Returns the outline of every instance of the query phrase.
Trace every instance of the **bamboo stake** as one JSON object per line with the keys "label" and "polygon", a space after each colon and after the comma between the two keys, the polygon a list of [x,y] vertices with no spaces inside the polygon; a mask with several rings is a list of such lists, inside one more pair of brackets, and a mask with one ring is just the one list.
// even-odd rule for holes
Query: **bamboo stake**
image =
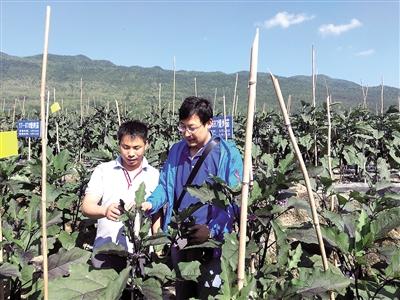
{"label": "bamboo stake", "polygon": [[115,98],[115,101],[117,113],[119,126],[121,126],[121,121],[119,108],[118,103],[118,102]]}
{"label": "bamboo stake", "polygon": [[59,129],[58,122],[55,123],[56,127],[56,141],[57,153],[60,153],[60,149],[59,136]]}
{"label": "bamboo stake", "polygon": [[159,83],[159,87],[158,98],[159,110],[161,113],[161,83]]}
{"label": "bamboo stake", "polygon": [[291,108],[291,101],[292,97],[291,99],[291,94],[289,94],[287,104],[287,108],[289,116],[290,116]]}
{"label": "bamboo stake", "polygon": [[5,112],[5,98],[3,98],[3,102],[2,111]]}
{"label": "bamboo stake", "polygon": [[24,96],[22,104],[22,114],[24,118],[25,116],[25,105],[26,97]]}
{"label": "bamboo stake", "polygon": [[262,112],[264,115],[266,112],[266,103],[263,103],[263,107]]}
{"label": "bamboo stake", "polygon": [[12,122],[12,129],[14,128],[15,122],[16,108],[17,98],[15,98],[13,109]]}
{"label": "bamboo stake", "polygon": [[215,88],[214,100],[213,105],[213,113],[215,114],[216,105],[217,97],[217,88]]}
{"label": "bamboo stake", "polygon": [[[2,217],[1,217],[3,213],[3,208],[0,208],[0,243],[2,243],[3,239],[2,228]],[[0,299],[5,299],[4,294],[4,290],[3,279],[0,279]],[[3,263],[3,249],[2,244],[0,244],[0,265],[4,264]]]}
{"label": "bamboo stake", "polygon": [[64,101],[62,97],[61,102],[61,108],[63,111],[64,107]]}
{"label": "bamboo stake", "polygon": [[239,96],[237,93],[236,97],[235,110],[235,117],[237,115],[238,105]]}
{"label": "bamboo stake", "polygon": [[53,103],[57,102],[56,101],[56,90],[57,89],[53,88]]}
{"label": "bamboo stake", "polygon": [[41,198],[41,223],[42,242],[43,268],[44,296],[44,300],[48,300],[48,262],[47,257],[48,253],[47,238],[47,230],[46,223],[47,225],[46,211],[47,207],[46,202],[46,196],[47,190],[46,186],[47,182],[47,135],[45,135],[45,99],[46,77],[47,63],[48,45],[48,41],[50,21],[50,6],[46,6],[46,24],[45,29],[43,59],[42,65],[41,86],[40,94],[41,108],[41,125],[42,147],[42,178],[41,187],[42,191]]}
{"label": "bamboo stake", "polygon": [[246,241],[247,219],[247,204],[249,192],[249,186],[251,167],[251,155],[252,141],[253,127],[256,93],[257,71],[258,55],[259,31],[257,27],[255,37],[251,48],[250,69],[248,88],[248,106],[246,130],[245,142],[244,163],[242,187],[242,194],[240,219],[239,244],[238,273],[238,289],[240,290],[243,288],[245,275],[245,259]]}
{"label": "bamboo stake", "polygon": [[[327,112],[327,116],[328,128],[328,132],[327,143],[328,141],[327,147],[328,167],[329,174],[331,179],[333,179],[332,165],[331,148],[331,127],[332,129],[331,122],[330,109],[331,101],[331,97],[329,96],[328,95],[326,100]],[[331,210],[333,210],[333,200],[331,203]]]}
{"label": "bamboo stake", "polygon": [[176,93],[175,95],[176,89],[176,66],[175,55],[173,58],[173,88],[172,111],[173,118],[175,114],[175,101]]}
{"label": "bamboo stake", "polygon": [[302,171],[306,185],[308,193],[310,206],[311,206],[312,217],[318,240],[320,248],[324,270],[328,270],[329,267],[327,259],[323,240],[320,228],[319,221],[314,198],[308,173],[302,156],[295,137],[285,105],[278,81],[272,74],[270,74],[275,90],[282,112],[287,129],[289,134],[292,145],[294,149]]}
{"label": "bamboo stake", "polygon": [[197,93],[197,80],[195,76],[194,79],[194,91],[196,98],[198,94]]}
{"label": "bamboo stake", "polygon": [[384,80],[382,75],[381,88],[381,111],[380,109],[381,115],[383,115],[384,109]]}
{"label": "bamboo stake", "polygon": [[83,81],[81,76],[80,83],[80,126],[82,126],[83,122]]}
{"label": "bamboo stake", "polygon": [[232,116],[234,116],[236,112],[235,110],[236,100],[237,87],[238,79],[238,73],[236,73],[236,77],[234,91],[233,99],[232,104],[233,102],[232,107]]}
{"label": "bamboo stake", "polygon": [[364,109],[367,108],[367,102],[366,102],[368,91],[368,86],[364,87],[362,83],[362,82],[361,80],[361,85],[363,97],[363,107]]}
{"label": "bamboo stake", "polygon": [[224,128],[225,140],[227,140],[227,134],[226,119],[226,104],[225,93],[223,96],[223,110],[224,124]]}
{"label": "bamboo stake", "polygon": [[47,140],[48,132],[49,115],[49,107],[50,95],[50,91],[47,92],[46,110],[46,114],[45,129],[45,134]]}
{"label": "bamboo stake", "polygon": [[31,159],[31,139],[29,136],[28,141],[28,161],[32,160]]}
{"label": "bamboo stake", "polygon": [[315,91],[315,52],[314,45],[312,45],[312,107],[314,107],[316,106]]}

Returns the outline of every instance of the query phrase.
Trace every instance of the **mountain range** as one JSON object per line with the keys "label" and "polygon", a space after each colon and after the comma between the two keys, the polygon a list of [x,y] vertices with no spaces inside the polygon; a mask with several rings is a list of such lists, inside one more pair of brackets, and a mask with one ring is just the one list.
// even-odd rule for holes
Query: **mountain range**
{"label": "mountain range", "polygon": [[[148,110],[150,104],[158,105],[159,95],[163,106],[171,105],[173,96],[173,70],[166,70],[157,66],[148,68],[137,66],[119,66],[105,60],[94,60],[82,55],[70,56],[49,54],[47,68],[47,86],[53,100],[54,95],[57,102],[61,100],[66,107],[79,107],[81,91],[81,77],[82,79],[82,96],[85,101],[95,103],[118,100],[123,102],[127,105],[127,109]],[[179,101],[188,96],[196,94],[214,100],[216,94],[216,108],[221,112],[223,95],[225,95],[228,114],[232,105],[236,77],[238,73],[237,95],[239,111],[246,111],[247,88],[249,77],[249,71],[240,71],[236,73],[228,74],[221,72],[204,72],[177,70],[175,77],[176,94],[175,99]],[[25,98],[28,106],[39,106],[39,102],[42,55],[19,57],[0,52],[1,86],[1,101],[5,101],[6,109],[12,106],[16,98],[21,99]],[[316,81],[316,102],[318,106],[326,101],[327,91],[331,94],[333,102],[340,102],[347,107],[355,106],[361,104],[363,100],[362,88],[360,84],[319,74]],[[299,75],[289,77],[277,76],[284,98],[288,99],[290,94],[292,106],[299,108],[301,101],[312,103],[312,85],[311,76]],[[257,80],[257,95],[256,99],[258,108],[276,109],[278,104],[269,74],[259,72]],[[367,102],[369,109],[374,110],[380,107],[380,103],[382,87],[378,86],[368,87]],[[385,109],[391,105],[398,105],[400,89],[384,85],[383,90]]]}

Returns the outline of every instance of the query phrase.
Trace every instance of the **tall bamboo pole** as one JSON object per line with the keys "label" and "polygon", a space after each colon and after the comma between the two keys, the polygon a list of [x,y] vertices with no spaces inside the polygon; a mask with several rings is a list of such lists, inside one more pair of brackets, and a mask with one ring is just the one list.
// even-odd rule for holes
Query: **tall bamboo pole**
{"label": "tall bamboo pole", "polygon": [[56,90],[57,89],[53,88],[53,103],[57,102],[56,101]]}
{"label": "tall bamboo pole", "polygon": [[24,118],[25,116],[25,106],[26,96],[23,97],[22,108],[22,114]]}
{"label": "tall bamboo pole", "polygon": [[175,55],[173,58],[173,89],[172,106],[172,114],[174,118],[175,112],[175,105],[176,89],[176,64]]}
{"label": "tall bamboo pole", "polygon": [[235,82],[233,98],[232,105],[232,115],[233,117],[236,113],[236,109],[235,111],[236,105],[236,99],[237,101],[236,96],[237,91],[238,77],[238,73],[236,73],[236,78]]}
{"label": "tall bamboo pole", "polygon": [[291,94],[289,94],[287,104],[287,108],[289,116],[290,116],[291,108],[291,104],[292,100],[291,102],[292,99]]}
{"label": "tall bamboo pole", "polygon": [[47,257],[48,253],[47,238],[47,229],[46,225],[47,223],[46,212],[47,208],[46,201],[46,195],[47,191],[46,187],[47,181],[47,137],[45,134],[45,100],[46,78],[47,65],[48,45],[48,41],[50,22],[50,6],[46,6],[46,22],[44,40],[44,46],[42,67],[41,84],[40,96],[41,106],[41,125],[42,147],[42,163],[41,202],[41,231],[42,235],[41,239],[43,260],[43,264],[44,300],[48,300],[48,262]]}
{"label": "tall bamboo pole", "polygon": [[236,95],[235,110],[235,117],[237,115],[238,107],[239,96],[237,93]]}
{"label": "tall bamboo pole", "polygon": [[257,73],[258,55],[259,31],[257,27],[255,37],[251,48],[250,69],[248,88],[248,105],[247,118],[245,142],[244,163],[242,187],[241,196],[242,194],[240,220],[239,243],[238,273],[238,289],[240,290],[243,288],[245,275],[245,258],[246,242],[247,220],[247,204],[248,200],[251,166],[251,157],[252,139],[256,92]]}
{"label": "tall bamboo pole", "polygon": [[224,130],[225,140],[227,140],[227,134],[226,121],[225,123],[226,119],[226,101],[225,94],[223,94],[223,109],[224,125]]}
{"label": "tall bamboo pole", "polygon": [[381,99],[380,103],[381,101],[381,107],[380,111],[381,115],[383,115],[384,109],[384,80],[382,75],[381,86],[381,96],[380,101]]}
{"label": "tall bamboo pole", "polygon": [[[326,100],[327,114],[328,129],[327,142],[327,149],[328,165],[328,169],[330,176],[331,179],[333,179],[332,165],[331,148],[331,132],[332,130],[330,110],[331,101],[331,97],[329,96],[328,95]],[[333,201],[331,204],[331,210],[333,210]]]}
{"label": "tall bamboo pole", "polygon": [[161,113],[161,83],[159,83],[158,99],[158,105],[159,103],[158,107],[159,105],[159,110]]}
{"label": "tall bamboo pole", "polygon": [[302,156],[295,137],[285,105],[278,81],[272,74],[270,74],[275,90],[282,112],[284,119],[285,125],[288,131],[292,145],[294,149],[301,168],[306,185],[308,193],[310,206],[311,206],[312,217],[316,233],[320,248],[324,270],[328,270],[328,261],[326,255],[324,244],[321,231],[313,193],[308,173]]}
{"label": "tall bamboo pole", "polygon": [[82,126],[83,122],[83,80],[81,76],[80,83],[80,126]]}
{"label": "tall bamboo pole", "polygon": [[115,103],[116,107],[118,120],[119,126],[121,125],[121,121],[119,107],[118,102],[115,98]]}
{"label": "tall bamboo pole", "polygon": [[[312,107],[315,108],[316,106],[316,84],[315,65],[315,52],[314,45],[312,45]],[[316,167],[318,164],[318,155],[317,142],[316,133],[314,133],[314,163]],[[315,116],[315,112],[314,110],[314,114]]]}
{"label": "tall bamboo pole", "polygon": [[48,132],[49,116],[49,106],[50,96],[50,92],[48,89],[47,93],[46,108],[46,113],[45,130],[45,134],[47,140]]}
{"label": "tall bamboo pole", "polygon": [[215,114],[216,113],[215,109],[216,109],[217,93],[217,88],[215,88],[214,98],[213,105],[213,113]]}
{"label": "tall bamboo pole", "polygon": [[60,149],[59,136],[59,129],[58,122],[55,123],[56,127],[56,143],[57,151],[58,155],[60,153]]}
{"label": "tall bamboo pole", "polygon": [[12,130],[14,127],[15,122],[16,108],[17,98],[15,98],[13,109],[12,122]]}

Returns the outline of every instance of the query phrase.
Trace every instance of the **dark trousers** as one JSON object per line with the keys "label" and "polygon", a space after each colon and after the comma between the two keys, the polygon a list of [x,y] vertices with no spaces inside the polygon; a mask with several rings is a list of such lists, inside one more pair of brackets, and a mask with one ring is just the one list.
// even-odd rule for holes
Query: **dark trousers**
{"label": "dark trousers", "polygon": [[213,249],[207,248],[190,249],[186,250],[180,250],[176,247],[172,247],[172,260],[175,270],[178,270],[178,262],[183,262],[200,261],[201,265],[200,268],[201,274],[197,282],[188,280],[176,280],[176,300],[185,299],[189,299],[193,297],[199,299],[208,299],[208,296],[216,296],[222,283],[219,275],[221,272],[220,258],[213,255]]}

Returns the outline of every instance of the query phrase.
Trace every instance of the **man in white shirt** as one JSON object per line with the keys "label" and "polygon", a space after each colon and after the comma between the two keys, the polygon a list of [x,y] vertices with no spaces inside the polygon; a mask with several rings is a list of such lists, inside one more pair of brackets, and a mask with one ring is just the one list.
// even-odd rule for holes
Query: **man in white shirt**
{"label": "man in white shirt", "polygon": [[[147,126],[141,122],[137,121],[129,121],[122,124],[118,131],[119,150],[120,154],[116,160],[100,164],[95,169],[88,184],[83,201],[81,209],[83,214],[89,218],[98,220],[96,238],[94,243],[93,250],[107,243],[112,242],[124,246],[127,251],[132,252],[133,245],[129,241],[124,233],[124,224],[118,220],[121,214],[120,206],[120,199],[125,202],[125,207],[130,207],[134,204],[135,198],[135,193],[143,181],[145,184],[146,198],[153,192],[158,183],[159,175],[159,171],[148,164],[144,154],[148,147],[148,142],[147,138],[148,132]],[[127,260],[119,256],[100,254],[92,256],[92,263],[95,268],[113,268],[120,271],[127,266]]]}

